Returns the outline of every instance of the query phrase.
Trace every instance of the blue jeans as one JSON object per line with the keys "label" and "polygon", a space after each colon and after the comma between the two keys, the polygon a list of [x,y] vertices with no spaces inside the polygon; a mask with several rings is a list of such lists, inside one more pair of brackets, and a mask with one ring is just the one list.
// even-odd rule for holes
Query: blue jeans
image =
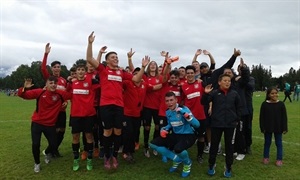
{"label": "blue jeans", "polygon": [[[276,148],[277,146],[277,160],[282,160],[283,153],[282,138],[282,133],[274,133]],[[264,158],[269,158],[270,147],[272,142],[272,133],[264,133],[265,142],[264,145],[264,155],[263,153]]]}

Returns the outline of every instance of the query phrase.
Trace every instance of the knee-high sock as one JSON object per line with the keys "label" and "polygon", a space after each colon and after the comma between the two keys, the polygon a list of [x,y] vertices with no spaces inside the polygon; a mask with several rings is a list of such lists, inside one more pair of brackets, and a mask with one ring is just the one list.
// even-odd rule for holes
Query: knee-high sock
{"label": "knee-high sock", "polygon": [[153,144],[150,143],[150,147],[155,150],[162,155],[165,156],[171,160],[176,161],[174,162],[179,162],[181,161],[180,157],[176,155],[173,151],[170,150],[165,147],[161,146],[157,146]]}
{"label": "knee-high sock", "polygon": [[[177,154],[180,158],[181,160],[182,158],[183,163],[186,164],[190,164],[190,159],[187,151],[185,150],[181,152],[182,153]],[[203,143],[204,145],[204,142]]]}
{"label": "knee-high sock", "polygon": [[110,135],[109,137],[103,136],[103,140],[104,152],[105,156],[107,159],[110,158],[110,148],[112,145],[112,138]]}
{"label": "knee-high sock", "polygon": [[149,143],[149,138],[150,130],[146,130],[146,128],[144,128],[144,144],[145,148],[149,148],[149,146],[148,141]]}
{"label": "knee-high sock", "polygon": [[79,151],[80,143],[76,144],[72,143],[72,147],[74,158],[74,159],[78,159],[79,157]]}
{"label": "knee-high sock", "polygon": [[86,149],[88,153],[88,159],[92,159],[93,155],[93,143],[87,143],[86,145]]}
{"label": "knee-high sock", "polygon": [[122,140],[121,135],[114,135],[116,134],[113,135],[114,141],[113,139],[114,145],[113,156],[116,157],[118,156],[118,151],[120,147]]}
{"label": "knee-high sock", "polygon": [[205,143],[204,142],[200,142],[198,139],[197,144],[197,156],[201,156],[202,158]]}

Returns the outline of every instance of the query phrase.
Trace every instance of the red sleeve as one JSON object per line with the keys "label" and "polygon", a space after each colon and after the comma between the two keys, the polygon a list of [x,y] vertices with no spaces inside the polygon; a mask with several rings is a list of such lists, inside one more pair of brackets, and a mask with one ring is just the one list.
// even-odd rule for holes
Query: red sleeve
{"label": "red sleeve", "polygon": [[105,68],[105,66],[101,63],[99,63],[98,67],[95,69],[99,72],[100,72],[104,70]]}
{"label": "red sleeve", "polygon": [[18,96],[24,99],[34,99],[38,98],[38,97],[43,90],[43,89],[26,90],[23,91],[24,88],[23,87],[19,89],[18,92]]}
{"label": "red sleeve", "polygon": [[48,71],[46,66],[47,62],[48,53],[44,53],[43,62],[42,60],[41,69],[44,80],[47,80],[50,76],[49,72]]}
{"label": "red sleeve", "polygon": [[56,90],[56,92],[60,94],[62,97],[64,101],[70,100],[72,97],[72,93],[66,91],[60,90]]}
{"label": "red sleeve", "polygon": [[123,74],[123,82],[124,80],[128,80],[132,81],[133,75],[129,73],[124,71]]}

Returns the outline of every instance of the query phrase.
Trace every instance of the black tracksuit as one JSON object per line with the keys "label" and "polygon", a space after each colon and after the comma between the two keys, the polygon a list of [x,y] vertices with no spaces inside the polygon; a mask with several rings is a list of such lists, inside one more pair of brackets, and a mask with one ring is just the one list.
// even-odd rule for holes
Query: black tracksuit
{"label": "black tracksuit", "polygon": [[218,148],[219,143],[223,132],[224,132],[225,147],[226,159],[226,165],[228,170],[230,170],[233,163],[233,154],[234,148],[235,130],[236,124],[240,121],[241,113],[241,102],[240,97],[236,91],[231,89],[226,92],[219,89],[213,91],[209,94],[204,94],[201,101],[202,104],[207,104],[212,101],[211,129],[211,144],[209,158],[209,163],[210,169],[215,165]]}

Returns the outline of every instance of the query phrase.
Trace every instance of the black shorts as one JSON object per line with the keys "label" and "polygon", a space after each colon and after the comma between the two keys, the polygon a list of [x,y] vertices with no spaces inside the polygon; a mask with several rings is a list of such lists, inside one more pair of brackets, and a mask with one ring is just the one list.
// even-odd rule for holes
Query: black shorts
{"label": "black shorts", "polygon": [[60,111],[58,115],[57,120],[55,126],[57,128],[66,128],[66,112],[64,111]]}
{"label": "black shorts", "polygon": [[171,150],[174,150],[175,153],[180,153],[184,150],[186,150],[192,146],[195,143],[196,139],[197,139],[195,134],[178,134],[170,133],[172,134],[168,134],[166,138],[158,137],[151,141],[151,144],[153,144],[157,146],[162,146],[166,147]]}
{"label": "black shorts", "polygon": [[100,107],[100,117],[102,121],[103,129],[110,129],[114,128],[118,129],[122,129],[123,125],[124,113],[124,108],[119,106],[113,105],[106,105]]}
{"label": "black shorts", "polygon": [[95,117],[93,116],[89,116],[91,117],[71,117],[70,121],[71,123],[72,130],[72,134],[74,134],[82,132],[87,133],[91,133],[93,132],[94,120]]}
{"label": "black shorts", "polygon": [[159,110],[158,112],[158,110],[145,107],[144,107],[142,111],[143,126],[151,126],[152,117],[155,125],[159,125],[160,123],[160,119],[158,115]]}
{"label": "black shorts", "polygon": [[206,121],[208,120],[200,120],[199,119],[200,127],[195,129],[197,133],[196,133],[198,138],[201,137],[205,137],[206,131],[206,126],[207,122]]}

